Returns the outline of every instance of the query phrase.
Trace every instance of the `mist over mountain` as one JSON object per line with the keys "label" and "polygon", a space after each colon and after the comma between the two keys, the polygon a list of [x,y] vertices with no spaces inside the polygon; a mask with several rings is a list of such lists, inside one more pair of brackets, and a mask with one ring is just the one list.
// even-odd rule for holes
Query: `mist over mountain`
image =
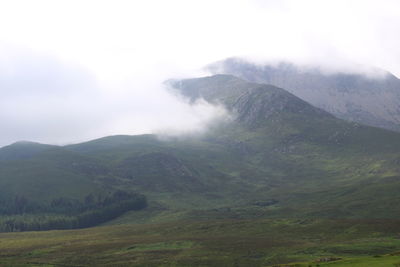
{"label": "mist over mountain", "polygon": [[[151,206],[169,210],[187,211],[196,208],[196,200],[201,202],[203,211],[219,207],[245,207],[253,202],[274,201],[274,215],[333,216],[337,215],[348,217],[376,216],[391,217],[399,208],[383,203],[383,196],[363,202],[371,206],[366,210],[355,209],[353,205],[364,191],[337,199],[334,192],[350,188],[354,189],[367,188],[378,195],[382,194],[382,188],[377,186],[378,182],[385,181],[385,187],[397,188],[399,171],[396,163],[399,157],[400,134],[382,129],[365,126],[339,119],[280,88],[271,85],[249,82],[230,75],[215,75],[208,77],[179,80],[172,80],[168,83],[178,92],[191,101],[203,99],[211,104],[220,104],[230,112],[232,118],[211,126],[205,134],[173,138],[159,138],[155,135],[111,136],[73,145],[63,146],[52,146],[28,142],[19,142],[0,149],[0,199],[9,214],[20,214],[21,209],[33,216],[44,212],[58,214],[74,214],[64,223],[64,228],[73,228],[74,224],[66,223],[72,220],[82,226],[79,212],[92,209],[109,210],[109,204],[100,202],[95,206],[84,201],[92,195],[107,199],[121,190],[146,196]],[[325,214],[327,206],[315,204],[322,201],[330,201],[330,212]],[[26,204],[13,203],[14,198],[23,198]],[[125,203],[123,199],[114,199],[119,206]],[[52,188],[51,194],[43,194],[47,188]],[[384,205],[386,210],[377,212],[380,205]],[[268,217],[268,207],[263,212]],[[319,192],[330,192],[323,195]]]}
{"label": "mist over mountain", "polygon": [[[165,138],[155,135],[115,135],[72,145],[58,146],[27,142],[18,142],[0,149],[0,231],[9,232],[83,228],[106,224],[111,226],[89,229],[113,235],[124,227],[135,229],[162,227],[161,238],[173,227],[184,241],[189,233],[197,241],[200,235],[205,240],[224,237],[226,227],[238,227],[229,238],[216,246],[223,249],[234,240],[270,240],[271,233],[260,235],[271,225],[284,225],[277,240],[282,240],[282,233],[292,229],[291,240],[301,232],[308,238],[310,229],[320,234],[319,224],[330,233],[345,222],[343,240],[349,241],[348,231],[354,231],[354,224],[365,232],[357,231],[358,243],[371,235],[373,225],[395,225],[399,212],[400,168],[400,133],[339,119],[325,111],[312,105],[283,89],[269,84],[249,82],[231,75],[224,75],[168,81],[169,88],[190,102],[202,101],[221,107],[229,113],[228,118],[211,125],[201,135],[169,136]],[[265,262],[293,262],[290,258],[266,260],[252,257],[244,260],[246,266],[263,266]],[[113,241],[111,258],[115,258],[115,250],[130,253],[132,243],[117,244]],[[157,244],[156,249],[150,248],[152,254],[165,249],[158,247],[159,243],[141,232],[141,238]],[[283,253],[298,246],[286,241],[276,247],[284,247]],[[239,256],[249,249],[248,244],[235,244]],[[181,266],[199,260],[186,253],[185,260]],[[268,256],[263,246],[255,245],[253,250]],[[390,226],[389,230],[385,229],[391,239],[397,226]],[[301,245],[307,249],[321,245],[319,240],[316,244]],[[378,242],[367,251],[374,251],[382,244]],[[298,257],[311,258],[297,251]],[[170,244],[172,238],[162,241]],[[13,256],[4,256],[14,262]],[[213,231],[215,222],[220,225]],[[342,256],[342,251],[332,254]],[[88,236],[79,236],[85,241]],[[145,261],[154,261],[144,256]],[[42,253],[37,257],[48,257]],[[245,221],[249,226],[243,227]],[[391,251],[394,245],[386,250]]]}
{"label": "mist over mountain", "polygon": [[168,0],[133,1],[83,0],[78,1],[17,0],[0,2],[0,163],[0,266],[55,266],[238,267],[333,267],[400,266],[400,54],[400,2],[396,0],[204,0],[200,1]]}
{"label": "mist over mountain", "polygon": [[222,73],[231,74],[253,82],[265,83],[277,86],[285,89],[304,100],[340,118],[364,124],[393,130],[400,131],[400,80],[391,73],[379,70],[375,77],[373,73],[363,75],[361,70],[357,72],[350,73],[346,70],[342,71],[338,70],[329,73],[318,67],[305,67],[286,62],[270,64],[256,64],[246,60],[237,58],[230,58],[210,65],[206,68],[213,73]]}

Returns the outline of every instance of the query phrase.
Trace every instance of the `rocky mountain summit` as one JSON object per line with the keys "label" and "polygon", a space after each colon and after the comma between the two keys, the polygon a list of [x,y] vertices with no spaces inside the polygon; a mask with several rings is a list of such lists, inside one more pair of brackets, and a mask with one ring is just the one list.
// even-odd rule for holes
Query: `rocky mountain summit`
{"label": "rocky mountain summit", "polygon": [[224,75],[220,74],[209,77],[183,80],[176,82],[172,82],[172,86],[179,90],[181,94],[187,97],[192,101],[202,98],[209,102],[216,104],[222,104],[234,115],[235,120],[248,126],[255,126],[267,120],[275,115],[283,113],[293,113],[313,116],[332,117],[329,113],[313,106],[283,89],[271,85],[255,83],[251,83],[231,75]]}
{"label": "rocky mountain summit", "polygon": [[241,59],[231,58],[226,60],[211,64],[206,68],[214,74],[231,74],[251,82],[264,83],[283,88],[293,94],[315,106],[320,108],[340,118],[372,126],[384,128],[392,130],[400,131],[400,80],[392,74],[384,71],[383,75],[375,77],[352,73],[326,73],[317,68],[304,68],[288,63],[257,65]]}

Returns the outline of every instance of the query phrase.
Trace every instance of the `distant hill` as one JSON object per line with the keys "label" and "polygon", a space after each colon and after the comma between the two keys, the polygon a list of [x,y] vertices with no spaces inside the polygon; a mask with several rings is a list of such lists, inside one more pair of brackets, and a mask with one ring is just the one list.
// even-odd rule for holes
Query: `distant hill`
{"label": "distant hill", "polygon": [[251,82],[265,83],[281,87],[313,105],[329,112],[340,118],[372,126],[400,131],[400,80],[389,72],[385,72],[381,78],[368,77],[360,74],[354,74],[338,73],[326,74],[322,72],[317,68],[304,68],[290,63],[270,64],[254,64],[245,60],[237,58],[230,58],[210,65],[206,68],[215,74],[231,74]]}
{"label": "distant hill", "polygon": [[5,146],[0,148],[0,160],[7,160],[26,159],[31,157],[39,153],[52,148],[56,148],[58,146],[47,145],[33,142],[25,141],[20,141],[7,146]]}

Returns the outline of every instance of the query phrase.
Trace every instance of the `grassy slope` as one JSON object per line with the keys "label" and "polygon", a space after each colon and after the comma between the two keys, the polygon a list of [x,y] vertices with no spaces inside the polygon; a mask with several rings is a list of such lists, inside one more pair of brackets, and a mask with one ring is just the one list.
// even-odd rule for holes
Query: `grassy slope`
{"label": "grassy slope", "polygon": [[[400,188],[399,177],[399,158],[400,144],[398,134],[369,127],[357,126],[338,120],[325,120],[321,121],[311,121],[305,126],[300,124],[294,129],[294,123],[279,132],[279,135],[273,133],[266,137],[263,133],[253,136],[251,140],[253,147],[261,148],[251,156],[255,168],[263,168],[272,175],[270,179],[277,185],[267,193],[273,198],[279,198],[293,209],[299,210],[316,209],[325,210],[325,214],[321,213],[317,215],[374,217],[390,216],[397,217],[399,210],[393,203],[400,201],[397,193]],[[270,144],[263,142],[263,138],[274,139]],[[266,132],[274,128],[266,126],[260,132]],[[260,188],[264,193],[266,188]],[[375,140],[372,144],[370,140]]]}

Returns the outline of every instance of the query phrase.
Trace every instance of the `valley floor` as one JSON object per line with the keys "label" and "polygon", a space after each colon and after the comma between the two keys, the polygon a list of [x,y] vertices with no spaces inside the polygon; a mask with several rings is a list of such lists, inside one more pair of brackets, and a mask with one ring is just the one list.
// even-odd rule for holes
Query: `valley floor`
{"label": "valley floor", "polygon": [[0,266],[219,266],[380,266],[400,266],[400,234],[398,226],[400,221],[394,220],[380,220],[276,219],[226,220],[178,221],[165,223],[112,225],[76,230],[61,230],[38,232],[0,233]]}

